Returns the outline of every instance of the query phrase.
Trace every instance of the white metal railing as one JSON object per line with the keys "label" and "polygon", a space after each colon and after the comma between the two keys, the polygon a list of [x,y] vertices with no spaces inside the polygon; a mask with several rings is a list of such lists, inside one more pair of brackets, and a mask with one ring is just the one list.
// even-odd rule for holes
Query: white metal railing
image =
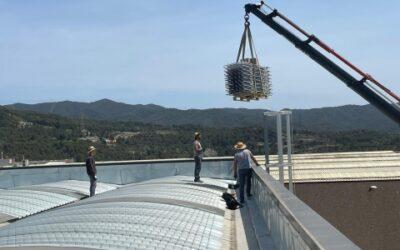
{"label": "white metal railing", "polygon": [[265,170],[260,167],[254,167],[254,177],[252,183],[255,203],[267,227],[265,232],[270,235],[276,249],[295,250],[322,249],[361,249],[340,232],[293,194],[286,189],[281,183],[273,179]]}

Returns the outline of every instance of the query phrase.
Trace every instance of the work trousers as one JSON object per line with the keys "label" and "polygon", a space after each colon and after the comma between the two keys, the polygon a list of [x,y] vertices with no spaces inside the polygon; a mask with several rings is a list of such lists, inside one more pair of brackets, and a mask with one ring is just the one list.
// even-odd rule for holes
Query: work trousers
{"label": "work trousers", "polygon": [[239,183],[239,201],[240,203],[244,203],[245,202],[244,195],[244,190],[246,184],[246,192],[247,196],[250,196],[251,192],[251,186],[252,170],[250,169],[241,169],[238,171]]}
{"label": "work trousers", "polygon": [[90,196],[94,196],[95,194],[95,190],[97,185],[97,181],[95,177],[93,176],[89,176],[90,178]]}
{"label": "work trousers", "polygon": [[194,156],[195,164],[194,175],[195,181],[196,181],[200,180],[200,176],[201,166],[202,158],[199,156]]}

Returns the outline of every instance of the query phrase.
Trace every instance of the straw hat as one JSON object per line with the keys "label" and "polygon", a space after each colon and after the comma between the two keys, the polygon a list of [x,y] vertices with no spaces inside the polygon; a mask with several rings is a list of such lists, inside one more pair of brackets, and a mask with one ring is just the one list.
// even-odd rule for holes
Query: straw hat
{"label": "straw hat", "polygon": [[88,153],[90,153],[96,150],[97,149],[93,146],[90,146],[88,149]]}
{"label": "straw hat", "polygon": [[235,144],[237,145],[234,145],[235,150],[236,149],[240,149],[238,150],[242,149],[245,149],[247,147],[246,144],[245,144],[241,141],[240,141]]}

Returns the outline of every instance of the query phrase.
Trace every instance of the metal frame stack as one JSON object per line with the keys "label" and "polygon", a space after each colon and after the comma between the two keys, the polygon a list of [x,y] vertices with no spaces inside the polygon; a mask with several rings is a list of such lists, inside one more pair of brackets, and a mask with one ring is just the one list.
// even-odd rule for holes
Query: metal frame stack
{"label": "metal frame stack", "polygon": [[[225,77],[227,94],[233,96],[233,100],[246,101],[264,99],[270,97],[272,93],[271,89],[269,68],[259,65],[258,59],[254,47],[254,45],[249,26],[249,23],[246,19],[245,27],[237,57],[236,63],[229,64],[225,66]],[[245,58],[246,39],[248,42],[251,54],[251,58]]]}

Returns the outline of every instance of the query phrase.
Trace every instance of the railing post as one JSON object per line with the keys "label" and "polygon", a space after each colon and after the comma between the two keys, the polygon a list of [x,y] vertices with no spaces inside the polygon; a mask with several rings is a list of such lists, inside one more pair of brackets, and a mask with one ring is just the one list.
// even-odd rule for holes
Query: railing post
{"label": "railing post", "polygon": [[264,115],[264,142],[265,160],[265,164],[266,172],[269,173],[270,173],[269,164],[269,146],[268,129],[268,117],[265,113]]}
{"label": "railing post", "polygon": [[277,114],[277,137],[278,153],[279,171],[279,181],[280,181],[283,186],[284,184],[284,173],[283,154],[283,149],[282,130],[282,123],[281,114],[279,111]]}
{"label": "railing post", "polygon": [[286,126],[287,132],[286,130],[287,136],[287,154],[288,170],[289,188],[290,192],[294,193],[293,192],[293,188],[292,163],[292,150],[291,131],[291,113],[288,112],[286,115]]}

